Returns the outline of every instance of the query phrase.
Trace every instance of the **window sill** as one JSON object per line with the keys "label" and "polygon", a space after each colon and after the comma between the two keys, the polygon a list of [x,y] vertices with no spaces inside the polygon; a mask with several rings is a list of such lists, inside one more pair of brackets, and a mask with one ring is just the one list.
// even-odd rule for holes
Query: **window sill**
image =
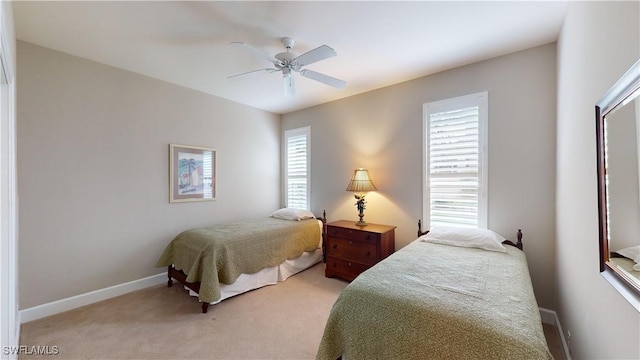
{"label": "window sill", "polygon": [[639,313],[640,311],[640,294],[637,293],[629,288],[619,277],[614,274],[612,270],[607,268],[601,274]]}

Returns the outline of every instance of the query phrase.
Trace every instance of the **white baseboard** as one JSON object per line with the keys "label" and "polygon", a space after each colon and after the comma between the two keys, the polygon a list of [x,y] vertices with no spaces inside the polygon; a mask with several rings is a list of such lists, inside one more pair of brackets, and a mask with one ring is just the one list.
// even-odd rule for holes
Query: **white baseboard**
{"label": "white baseboard", "polygon": [[122,284],[113,286],[83,294],[45,304],[22,310],[18,313],[21,323],[25,323],[67,311],[118,296],[131,292],[160,284],[167,280],[166,273],[156,275]]}
{"label": "white baseboard", "polygon": [[566,359],[571,360],[571,358],[567,342],[560,322],[556,312],[554,311],[543,308],[539,308],[541,319],[543,324],[547,324],[552,325],[557,327],[565,354]]}
{"label": "white baseboard", "polygon": [[[16,310],[15,322],[8,325],[15,325],[14,332],[12,335],[11,333],[8,340],[7,338],[7,344],[2,343],[2,354],[0,357],[3,360],[19,360],[18,351],[20,344],[20,330],[21,326],[20,319],[20,313]],[[11,332],[11,329],[6,330]]]}
{"label": "white baseboard", "polygon": [[543,324],[546,324],[556,326],[557,324],[557,316],[555,312],[555,311],[550,310],[543,308],[539,308],[539,310],[541,318]]}

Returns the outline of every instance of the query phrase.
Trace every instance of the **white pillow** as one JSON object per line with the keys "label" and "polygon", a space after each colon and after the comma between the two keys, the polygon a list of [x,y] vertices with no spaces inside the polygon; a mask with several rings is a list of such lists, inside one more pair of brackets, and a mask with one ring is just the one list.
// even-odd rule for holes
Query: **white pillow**
{"label": "white pillow", "polygon": [[507,252],[502,243],[506,239],[498,234],[488,229],[470,228],[442,227],[436,227],[428,232],[427,234],[420,237],[421,241],[456,246],[478,248],[486,250],[501,252]]}
{"label": "white pillow", "polygon": [[316,218],[312,212],[303,209],[287,208],[283,208],[273,212],[271,215],[272,217],[282,219],[288,220],[299,221],[305,219],[309,219]]}
{"label": "white pillow", "polygon": [[634,247],[630,247],[619,250],[616,251],[616,253],[632,260],[638,264],[640,264],[640,246],[632,246]]}

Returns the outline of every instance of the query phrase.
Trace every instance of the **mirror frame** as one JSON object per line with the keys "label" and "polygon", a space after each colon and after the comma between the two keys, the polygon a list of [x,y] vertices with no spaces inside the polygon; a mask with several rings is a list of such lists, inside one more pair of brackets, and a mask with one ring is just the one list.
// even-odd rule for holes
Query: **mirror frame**
{"label": "mirror frame", "polygon": [[598,102],[595,107],[596,113],[596,132],[598,196],[599,236],[600,266],[600,272],[610,271],[614,274],[626,285],[640,295],[640,284],[629,276],[628,274],[610,261],[607,207],[606,171],[605,144],[605,118],[613,111],[631,101],[640,95],[640,60],[638,60],[615,84]]}

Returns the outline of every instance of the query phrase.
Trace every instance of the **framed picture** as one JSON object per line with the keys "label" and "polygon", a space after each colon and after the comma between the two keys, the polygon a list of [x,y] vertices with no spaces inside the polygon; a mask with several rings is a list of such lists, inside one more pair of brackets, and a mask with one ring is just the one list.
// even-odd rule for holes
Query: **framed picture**
{"label": "framed picture", "polygon": [[210,148],[170,144],[169,148],[170,156],[170,203],[181,202],[216,200],[216,182],[217,170],[216,172],[217,155],[216,150]]}

